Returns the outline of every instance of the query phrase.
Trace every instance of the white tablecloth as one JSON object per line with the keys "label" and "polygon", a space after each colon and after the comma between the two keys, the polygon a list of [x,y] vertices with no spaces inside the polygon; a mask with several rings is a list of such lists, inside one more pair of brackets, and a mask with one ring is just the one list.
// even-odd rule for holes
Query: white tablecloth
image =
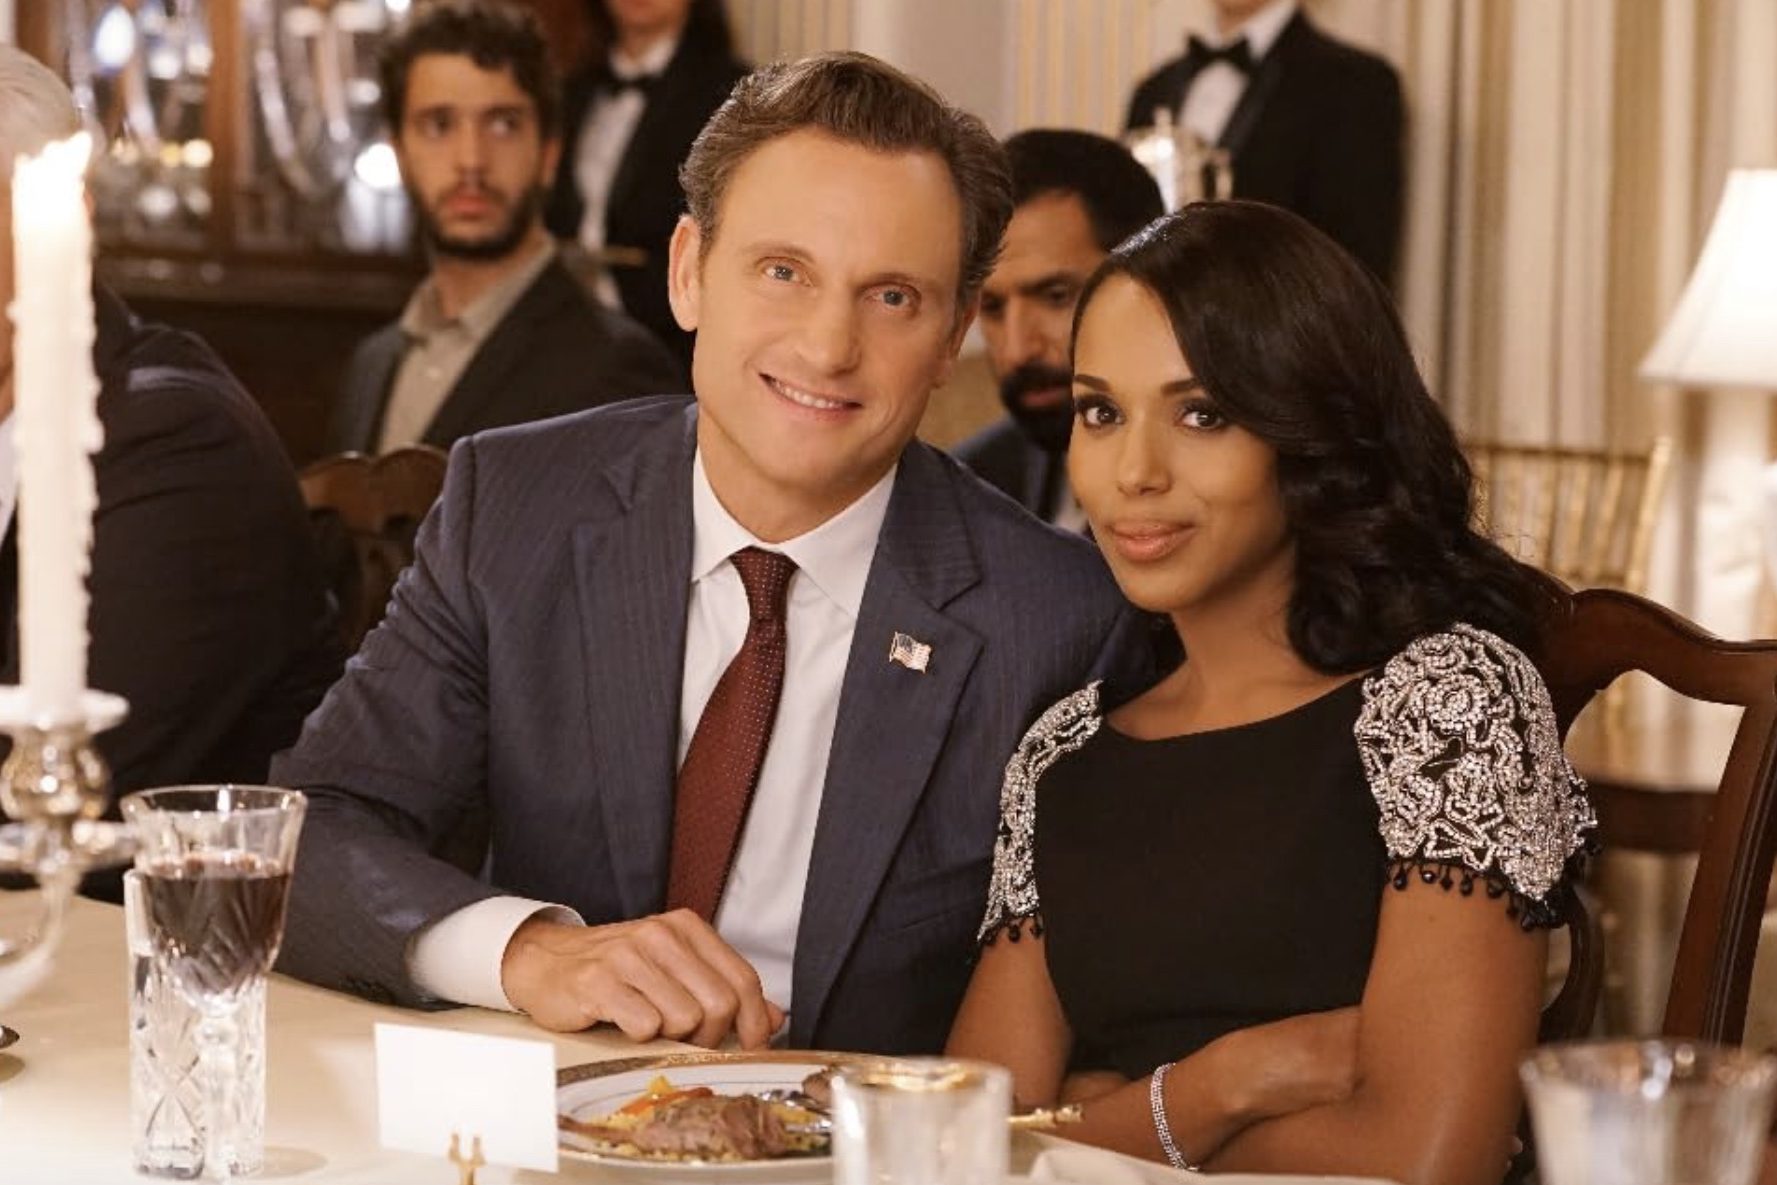
{"label": "white tablecloth", "polygon": [[[133,1173],[129,1156],[125,958],[121,910],[82,900],[71,911],[66,935],[49,978],[0,1017],[21,1034],[20,1042],[0,1055],[0,1174],[7,1180],[35,1185],[135,1183],[151,1180]],[[274,976],[268,995],[267,1169],[259,1179],[321,1185],[453,1185],[457,1172],[443,1161],[378,1148],[372,1024],[385,1021],[551,1041],[559,1067],[638,1053],[638,1048],[610,1031],[565,1035],[546,1034],[519,1017],[471,1009],[426,1014],[385,1007]],[[1020,1136],[1013,1148],[1017,1179],[1103,1185],[1171,1185],[1195,1179],[1158,1166],[1044,1137]],[[482,1184],[615,1180],[589,1166],[563,1161],[561,1176],[487,1168],[478,1175]],[[35,895],[0,893],[0,933],[17,935],[30,915]],[[1285,1178],[1222,1177],[1228,1185],[1279,1185]]]}

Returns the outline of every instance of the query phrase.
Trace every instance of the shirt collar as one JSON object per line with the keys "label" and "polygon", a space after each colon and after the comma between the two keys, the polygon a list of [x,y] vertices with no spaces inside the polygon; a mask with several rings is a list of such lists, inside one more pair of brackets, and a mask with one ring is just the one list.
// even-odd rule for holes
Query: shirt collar
{"label": "shirt collar", "polygon": [[424,280],[410,299],[401,317],[401,327],[409,338],[422,339],[453,326],[458,326],[477,344],[490,335],[556,255],[557,248],[553,237],[548,237],[543,244],[510,273],[472,302],[454,318],[445,318],[440,311],[435,285],[430,277]]}
{"label": "shirt collar", "polygon": [[1219,31],[1213,30],[1203,35],[1203,40],[1212,46],[1219,48],[1244,38],[1247,42],[1254,61],[1262,59],[1269,51],[1299,8],[1298,0],[1273,0],[1225,37]]}
{"label": "shirt collar", "polygon": [[858,617],[872,559],[888,508],[898,465],[849,506],[811,531],[778,544],[764,544],[731,516],[710,486],[700,449],[694,458],[693,477],[694,550],[692,572],[693,584],[706,578],[737,551],[752,545],[789,556],[825,595],[854,618]]}
{"label": "shirt collar", "polygon": [[659,74],[664,71],[671,61],[679,46],[680,38],[671,36],[658,42],[637,59],[632,60],[622,55],[613,47],[608,57],[608,64],[613,75],[620,80],[626,80]]}

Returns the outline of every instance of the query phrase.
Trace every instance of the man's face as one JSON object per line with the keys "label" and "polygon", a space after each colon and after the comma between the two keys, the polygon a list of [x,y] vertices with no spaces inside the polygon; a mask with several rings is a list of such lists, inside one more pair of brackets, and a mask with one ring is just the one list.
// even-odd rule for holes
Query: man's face
{"label": "man's face", "polygon": [[932,389],[947,378],[970,317],[956,305],[961,265],[961,203],[947,166],[937,154],[876,152],[811,131],[798,131],[763,144],[734,169],[720,203],[714,240],[706,247],[698,224],[683,218],[672,242],[670,278],[674,314],[685,329],[696,330],[692,380],[700,406],[699,443],[712,485],[728,510],[753,531],[774,541],[811,529],[848,505],[886,473],[913,435]]}
{"label": "man's face", "polygon": [[1028,436],[1050,452],[1065,450],[1072,422],[1070,338],[1074,310],[1083,284],[1105,255],[1094,236],[1086,211],[1077,194],[1041,193],[1017,208],[1009,225],[999,261],[984,285],[979,316],[992,370],[1008,413]]}
{"label": "man's face", "polygon": [[542,139],[534,104],[507,68],[483,69],[465,54],[429,54],[416,58],[409,73],[404,120],[394,139],[404,181],[430,246],[440,254],[467,259],[501,259],[516,250],[536,223],[545,191],[559,156],[559,141]]}
{"label": "man's face", "polygon": [[614,23],[619,29],[642,35],[653,35],[672,31],[684,26],[688,16],[691,0],[606,0],[606,5]]}

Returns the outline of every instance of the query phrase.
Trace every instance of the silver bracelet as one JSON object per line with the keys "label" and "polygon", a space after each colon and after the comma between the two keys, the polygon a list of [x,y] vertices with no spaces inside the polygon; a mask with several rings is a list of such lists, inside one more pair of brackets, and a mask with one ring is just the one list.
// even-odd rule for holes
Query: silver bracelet
{"label": "silver bracelet", "polygon": [[1150,1079],[1149,1098],[1152,1117],[1159,1142],[1168,1161],[1174,1168],[1193,1173],[1201,1173],[1201,1167],[1190,1162],[1179,1149],[1170,1130],[1164,1103],[1164,1081],[1172,1063],[1162,1063],[1153,1073]]}

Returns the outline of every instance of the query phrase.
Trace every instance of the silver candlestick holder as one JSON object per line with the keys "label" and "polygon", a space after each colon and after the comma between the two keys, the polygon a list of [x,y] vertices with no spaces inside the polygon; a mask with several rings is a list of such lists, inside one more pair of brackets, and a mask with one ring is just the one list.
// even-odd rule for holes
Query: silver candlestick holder
{"label": "silver candlestick holder", "polygon": [[21,936],[0,935],[0,1005],[16,998],[34,986],[49,969],[68,906],[86,872],[121,865],[132,857],[135,844],[126,824],[100,819],[109,803],[110,771],[92,743],[95,735],[118,724],[128,712],[122,697],[94,691],[83,691],[73,718],[50,718],[33,708],[20,686],[0,688],[0,730],[12,736],[12,750],[0,769],[0,806],[13,821],[0,827],[0,873],[21,874],[36,881],[41,890],[36,917]]}

